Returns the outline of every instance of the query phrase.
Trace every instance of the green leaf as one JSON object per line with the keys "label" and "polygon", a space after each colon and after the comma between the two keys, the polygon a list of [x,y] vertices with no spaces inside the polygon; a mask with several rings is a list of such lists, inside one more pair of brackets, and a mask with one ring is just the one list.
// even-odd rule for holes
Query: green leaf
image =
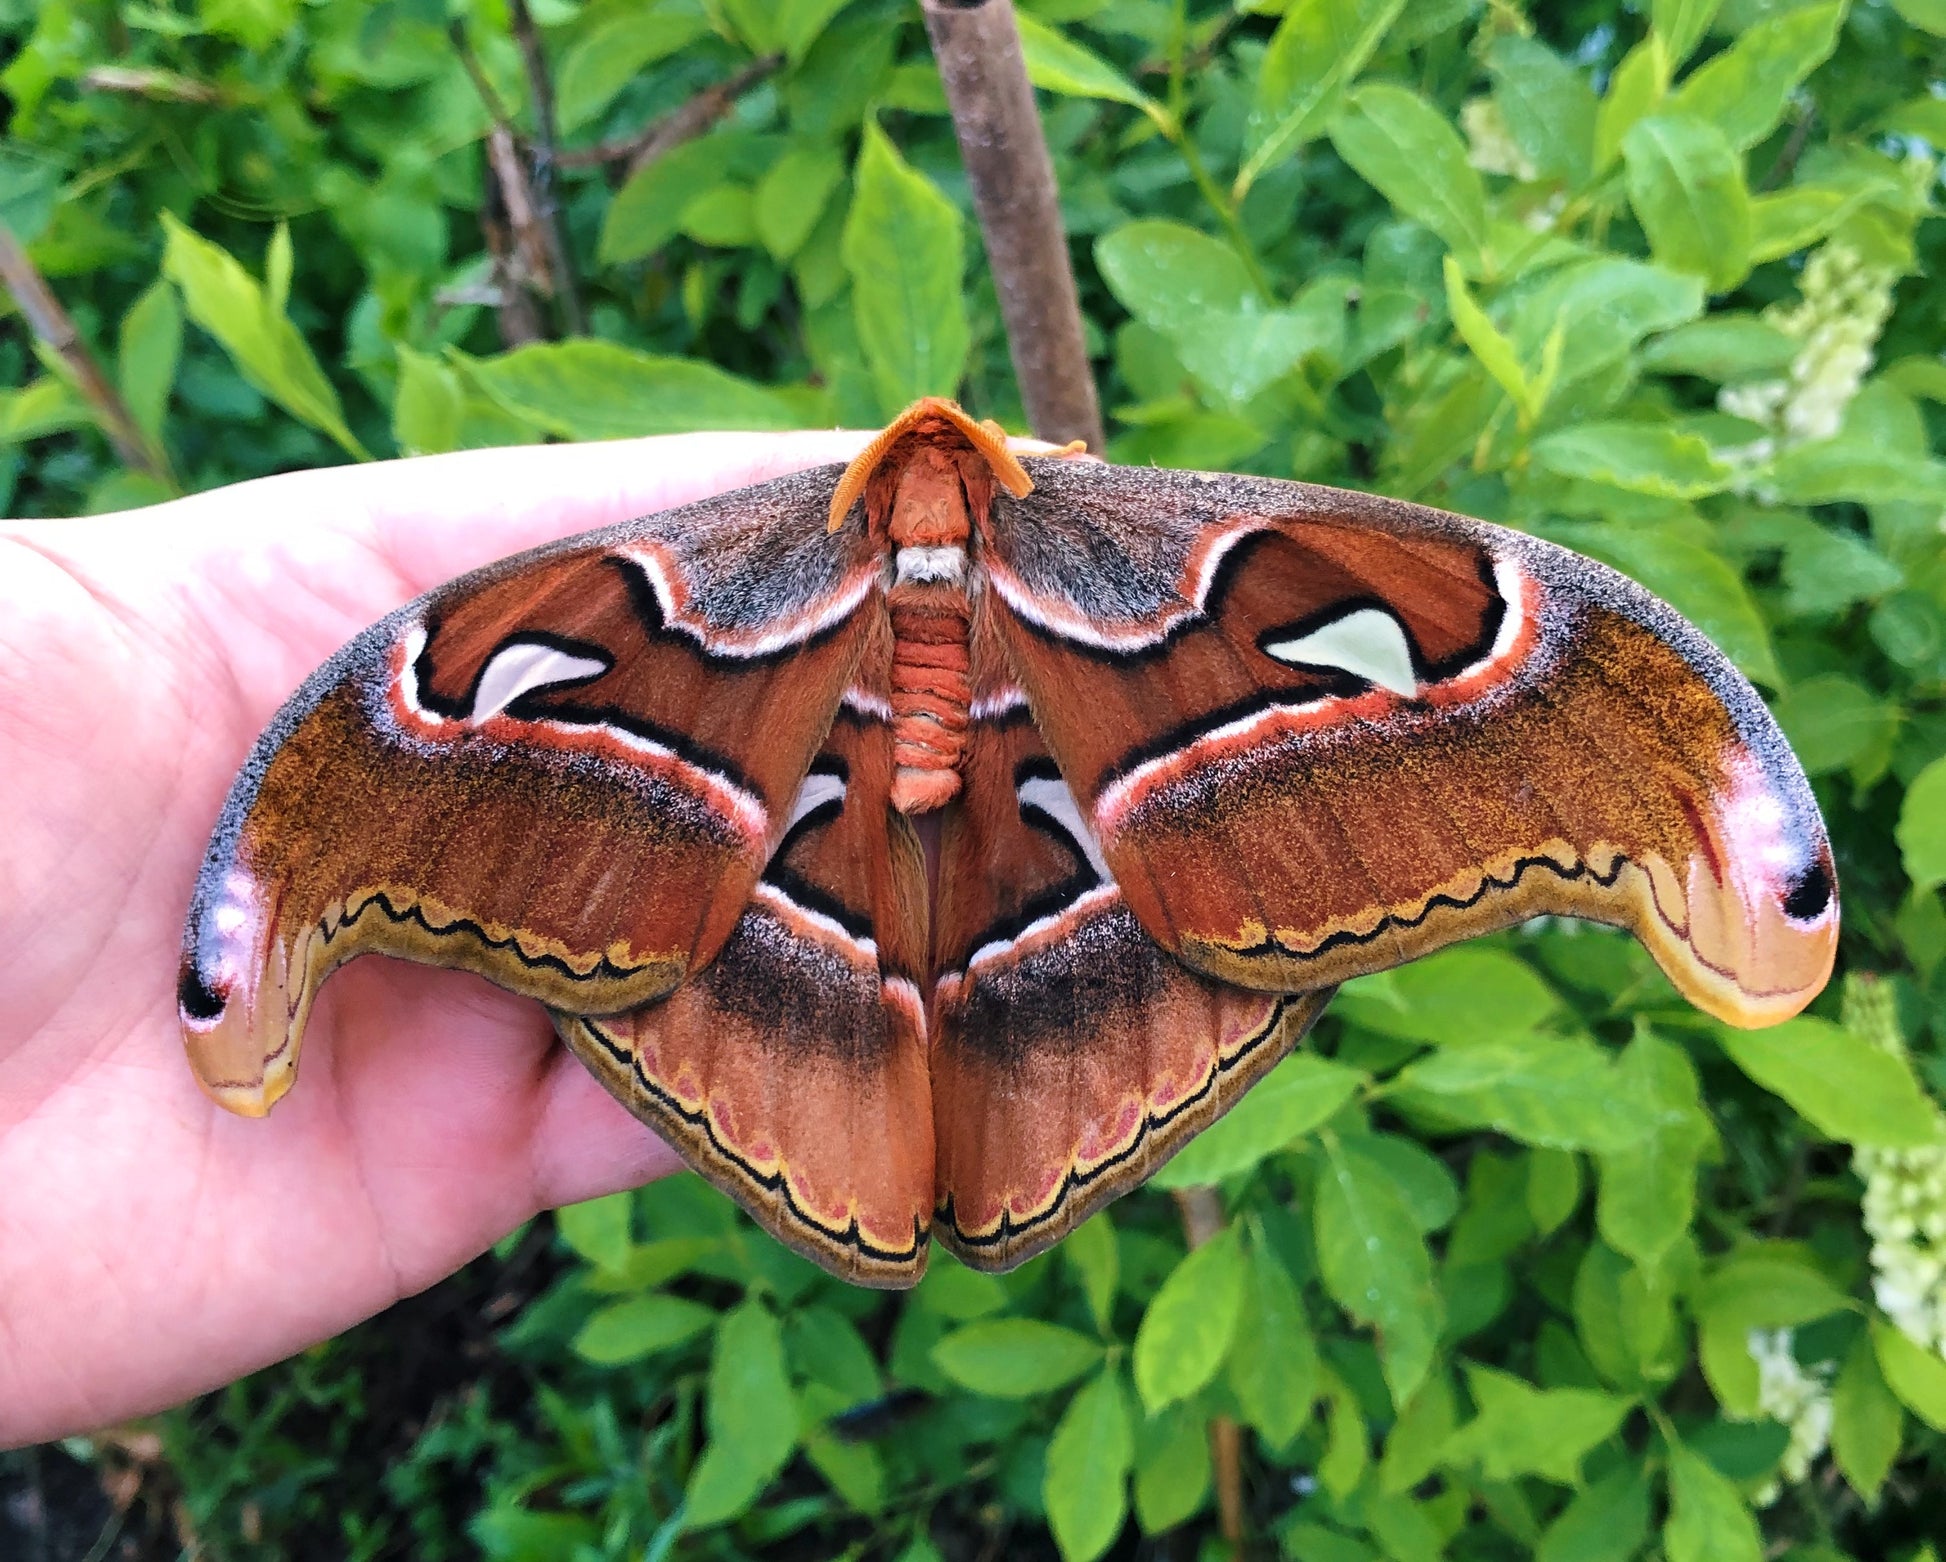
{"label": "green leaf", "polygon": [[632,174],[608,205],[597,247],[597,260],[604,265],[613,265],[651,255],[679,233],[683,214],[693,202],[727,179],[756,177],[768,169],[776,139],[734,129],[717,131],[679,145]]}
{"label": "green leaf", "polygon": [[1443,1160],[1421,1142],[1395,1134],[1353,1132],[1339,1134],[1340,1149],[1349,1158],[1366,1160],[1375,1173],[1389,1180],[1421,1234],[1429,1234],[1450,1224],[1461,1206],[1459,1184]]}
{"label": "green leaf", "polygon": [[1384,1441],[1383,1455],[1376,1474],[1379,1491],[1391,1495],[1409,1492],[1430,1476],[1442,1462],[1444,1446],[1454,1430],[1458,1413],[1455,1394],[1444,1372],[1434,1371],[1404,1407]]}
{"label": "green leaf", "polygon": [[1097,1326],[1105,1336],[1111,1328],[1114,1302],[1120,1279],[1120,1252],[1116,1232],[1108,1213],[1104,1212],[1089,1219],[1068,1234],[1059,1248],[1063,1260],[1075,1271]]}
{"label": "green leaf", "polygon": [[627,1261],[631,1247],[631,1215],[634,1201],[632,1193],[622,1192],[562,1207],[555,1212],[556,1227],[562,1239],[570,1249],[599,1268],[617,1271]]}
{"label": "green leaf", "polygon": [[1315,1191],[1314,1225],[1320,1271],[1327,1289],[1354,1319],[1378,1331],[1383,1371],[1395,1405],[1404,1405],[1430,1369],[1443,1314],[1426,1244],[1396,1188],[1365,1159],[1346,1156],[1338,1145],[1327,1139],[1325,1160]]}
{"label": "green leaf", "polygon": [[777,46],[785,52],[788,61],[794,66],[800,63],[836,15],[848,4],[850,0],[780,0],[776,7],[774,22]]}
{"label": "green leaf", "polygon": [[1907,502],[1937,505],[1946,503],[1946,463],[1902,452],[1860,438],[1841,436],[1832,440],[1811,442],[1794,447],[1777,458],[1768,472],[1768,483],[1784,501],[1801,504],[1818,504],[1839,501],[1866,503]]}
{"label": "green leaf", "polygon": [[690,1477],[685,1504],[686,1523],[692,1530],[720,1524],[743,1513],[782,1468],[797,1444],[798,1413],[786,1372],[781,1334],[776,1319],[758,1302],[748,1300],[723,1316],[717,1328],[708,1382],[705,1417],[709,1440]]}
{"label": "green leaf", "polygon": [[1537,419],[1545,399],[1546,388],[1526,373],[1512,345],[1468,293],[1461,267],[1450,254],[1442,259],[1448,308],[1459,335],[1520,412],[1523,428]]}
{"label": "green leaf", "polygon": [[1440,236],[1470,272],[1478,270],[1487,241],[1485,198],[1479,175],[1468,161],[1465,144],[1450,122],[1417,93],[1390,84],[1371,84],[1354,91],[1329,127],[1334,145],[1348,164],[1404,215],[1415,219]]}
{"label": "green leaf", "polygon": [[183,339],[183,315],[174,290],[160,277],[140,295],[121,320],[117,361],[119,389],[137,424],[154,441],[159,440],[163,415],[175,380]]}
{"label": "green leaf", "polygon": [[1653,0],[1651,8],[1651,26],[1663,41],[1672,64],[1681,64],[1701,41],[1720,6],[1722,0]]}
{"label": "green leaf", "polygon": [[[160,218],[166,235],[162,271],[180,291],[188,315],[223,347],[252,386],[293,416],[328,435],[357,460],[371,459],[345,422],[338,396],[300,332],[276,303],[277,287],[259,284],[225,249],[202,238],[165,211]],[[279,248],[274,239],[270,253],[274,261]],[[271,266],[271,282],[276,283],[276,267]],[[288,234],[282,243],[288,255]]]}
{"label": "green leaf", "polygon": [[1751,200],[1751,263],[1760,264],[1794,254],[1828,236],[1862,206],[1892,190],[1889,182],[1861,181],[1848,184],[1807,184]]}
{"label": "green leaf", "polygon": [[1253,1239],[1249,1245],[1242,1307],[1225,1375],[1244,1417],[1273,1448],[1287,1445],[1307,1421],[1320,1388],[1320,1366],[1315,1341],[1297,1286],[1274,1251],[1265,1242]]}
{"label": "green leaf", "polygon": [[1138,1431],[1134,1483],[1135,1512],[1144,1534],[1154,1535],[1185,1522],[1201,1508],[1211,1488],[1211,1467],[1208,1430],[1204,1417],[1183,1406],[1175,1406],[1158,1417],[1150,1418]]}
{"label": "green leaf", "polygon": [[1122,1529],[1127,1511],[1126,1479],[1134,1461],[1134,1438],[1126,1394],[1118,1375],[1111,1369],[1090,1380],[1072,1397],[1048,1444],[1043,1497],[1049,1525],[1064,1562],[1091,1562],[1109,1548]]}
{"label": "green leaf", "polygon": [[1899,1402],[1885,1381],[1870,1333],[1861,1333],[1855,1341],[1832,1387],[1831,1449],[1838,1467],[1851,1487],[1869,1505],[1873,1504],[1898,1455],[1903,1433],[1903,1413]]}
{"label": "green leaf", "polygon": [[1027,13],[1015,13],[1029,79],[1036,87],[1061,95],[1117,102],[1140,109],[1158,123],[1167,118],[1164,111],[1111,64],[1044,22]]}
{"label": "green leaf", "polygon": [[711,1309],[679,1297],[654,1293],[610,1304],[594,1313],[573,1339],[572,1348],[582,1359],[602,1365],[620,1365],[684,1343],[705,1331],[715,1322],[717,1314]]}
{"label": "green leaf", "polygon": [[1278,1064],[1223,1117],[1188,1144],[1153,1180],[1154,1186],[1172,1188],[1206,1185],[1251,1169],[1267,1157],[1328,1121],[1365,1081],[1364,1074],[1310,1053],[1297,1053]]}
{"label": "green leaf", "polygon": [[1910,783],[1903,798],[1896,833],[1905,872],[1917,888],[1926,889],[1946,882],[1946,756],[1929,763]]}
{"label": "green leaf", "polygon": [[1934,1430],[1946,1432],[1946,1359],[1916,1343],[1885,1318],[1873,1317],[1870,1327],[1875,1356],[1886,1384],[1901,1403]]}
{"label": "green leaf", "polygon": [[755,187],[753,216],[756,234],[773,258],[786,261],[803,247],[830,199],[844,178],[844,166],[836,149],[822,143],[795,148],[776,162]]}
{"label": "green leaf", "polygon": [[1643,345],[1638,361],[1646,368],[1662,372],[1696,375],[1722,383],[1779,375],[1787,371],[1800,348],[1797,340],[1755,315],[1724,312],[1674,328]]}
{"label": "green leaf", "polygon": [[1458,1121],[1491,1126],[1527,1144],[1564,1149],[1612,1150],[1625,1147],[1644,1131],[1650,1115],[1642,1103],[1619,1092],[1616,1067],[1605,1051],[1585,1041],[1529,1033],[1442,1051],[1408,1067],[1396,1078],[1400,1092],[1431,1100],[1440,1112]]}
{"label": "green leaf", "polygon": [[1255,99],[1245,132],[1247,152],[1236,182],[1235,195],[1239,200],[1263,172],[1324,131],[1345,92],[1404,8],[1403,0],[1292,0],[1271,38],[1259,72]]}
{"label": "green leaf", "polygon": [[1463,947],[1445,951],[1374,978],[1361,978],[1344,986],[1332,1010],[1363,1027],[1390,1036],[1445,1045],[1462,1046],[1532,1029],[1559,1009],[1559,999],[1529,965],[1502,950]]}
{"label": "green leaf", "polygon": [[1580,1491],[1549,1525],[1535,1554],[1536,1562],[1632,1562],[1648,1539],[1650,1520],[1649,1482],[1640,1466],[1624,1465]]}
{"label": "green leaf", "polygon": [[605,13],[595,25],[580,33],[561,57],[555,79],[556,118],[561,133],[571,134],[602,113],[622,88],[653,63],[675,53],[710,31],[709,17],[702,7],[664,1],[658,4],[628,7]]}
{"label": "green leaf", "polygon": [[1574,384],[1605,374],[1624,362],[1638,341],[1652,332],[1664,330],[1700,315],[1705,302],[1701,279],[1678,274],[1653,265],[1611,257],[1599,257],[1558,267],[1526,293],[1506,329],[1525,362],[1537,362],[1548,337],[1559,330],[1563,339],[1557,396]]}
{"label": "green leaf", "polygon": [[0,446],[43,437],[48,434],[89,426],[93,420],[92,410],[67,381],[53,374],[45,374],[17,390],[0,391]]}
{"label": "green leaf", "polygon": [[1899,714],[1856,681],[1835,673],[1807,679],[1786,689],[1774,704],[1774,713],[1808,775],[1820,775],[1845,768],[1895,732]]}
{"label": "green leaf", "polygon": [[1599,1229],[1607,1244],[1647,1267],[1653,1267],[1684,1234],[1695,1214],[1696,1178],[1699,1159],[1713,1137],[1710,1121],[1702,1109],[1699,1083],[1686,1051],[1646,1030],[1640,1031],[1619,1059],[1617,1074],[1622,1088],[1647,1107],[1646,1130],[1625,1144],[1602,1153],[1597,1217]]}
{"label": "green leaf", "polygon": [[1823,1274],[1790,1249],[1773,1244],[1748,1247],[1729,1256],[1710,1273],[1692,1296],[1694,1310],[1700,1319],[1721,1322],[1725,1328],[1745,1337],[1754,1329],[1792,1328],[1849,1308],[1852,1300]]}
{"label": "green leaf", "polygon": [[1659,114],[1638,121],[1622,140],[1630,202],[1647,235],[1656,261],[1669,269],[1704,276],[1713,291],[1729,291],[1748,273],[1752,231],[1750,202],[1739,157],[1719,128],[1703,120],[1679,114]]}
{"label": "green leaf", "polygon": [[1621,421],[1589,423],[1547,435],[1535,443],[1532,454],[1538,464],[1560,475],[1606,483],[1627,490],[1665,498],[1692,499],[1723,491],[1730,484],[1735,470],[1715,457],[1702,437],[1664,425]]}
{"label": "green leaf", "polygon": [[1023,1398],[1054,1390],[1084,1375],[1102,1359],[1101,1344],[1065,1327],[1024,1317],[976,1321],[943,1338],[931,1353],[939,1368],[964,1388],[993,1397]]}
{"label": "green leaf", "polygon": [[1235,1227],[1227,1227],[1202,1246],[1192,1249],[1167,1277],[1145,1312],[1134,1343],[1132,1367],[1135,1385],[1148,1414],[1194,1394],[1215,1377],[1233,1340],[1243,1300],[1246,1264]]}
{"label": "green leaf", "polygon": [[1580,1485],[1580,1463],[1590,1451],[1613,1435],[1628,1415],[1632,1402],[1626,1398],[1575,1388],[1542,1390],[1506,1373],[1468,1362],[1467,1379],[1478,1415],[1448,1439],[1441,1453],[1447,1462],[1476,1462],[1488,1481],[1501,1481],[1531,1474],[1565,1485]]}
{"label": "green leaf", "polygon": [[399,375],[393,410],[393,437],[402,453],[410,455],[441,453],[460,449],[462,392],[458,372],[439,360],[403,345],[397,348]]}
{"label": "green leaf", "polygon": [[1875,1046],[1827,1020],[1800,1017],[1761,1031],[1718,1030],[1719,1042],[1749,1078],[1786,1100],[1804,1119],[1828,1137],[1845,1142],[1903,1149],[1941,1143],[1940,1115],[1916,1079],[1907,1060]]}
{"label": "green leaf", "polygon": [[1762,1542],[1754,1519],[1733,1484],[1703,1458],[1678,1443],[1669,1447],[1670,1512],[1663,1531],[1663,1543],[1668,1562],[1762,1562]]}
{"label": "green leaf", "polygon": [[602,340],[580,339],[566,342],[530,344],[492,358],[473,360],[466,365],[471,378],[497,405],[540,428],[569,439],[588,440],[723,429],[776,430],[800,426],[803,418],[792,404],[775,393],[699,361],[653,355]]}
{"label": "green leaf", "polygon": [[1670,110],[1714,122],[1735,148],[1746,149],[1762,139],[1780,120],[1794,88],[1832,52],[1845,8],[1843,0],[1807,6],[1772,15],[1751,25],[1732,45],[1693,72],[1670,99]]}
{"label": "green leaf", "polygon": [[720,248],[738,248],[750,245],[757,237],[753,192],[746,186],[725,183],[718,185],[696,197],[682,210],[680,232],[699,243]]}
{"label": "green leaf", "polygon": [[1313,311],[1265,306],[1241,260],[1229,246],[1181,223],[1146,219],[1121,226],[1097,241],[1096,258],[1113,293],[1138,319],[1167,337],[1186,370],[1217,400],[1240,404],[1295,368],[1306,354],[1330,344],[1325,322]]}
{"label": "green leaf", "polygon": [[1560,179],[1575,187],[1586,181],[1592,168],[1598,100],[1583,74],[1534,38],[1508,34],[1495,40],[1487,53],[1487,64],[1494,77],[1494,96],[1512,136],[1541,178]]}
{"label": "green leaf", "polygon": [[1664,100],[1673,70],[1666,43],[1660,34],[1652,31],[1624,57],[1610,78],[1608,89],[1598,105],[1594,138],[1593,171],[1605,172],[1619,156],[1623,139],[1636,122],[1656,111]]}
{"label": "green leaf", "polygon": [[1370,1463],[1369,1433],[1356,1395],[1344,1384],[1333,1379],[1330,1383],[1326,1447],[1316,1466],[1318,1482],[1328,1494],[1341,1500],[1347,1498],[1359,1485]]}
{"label": "green leaf", "polygon": [[930,181],[906,164],[875,123],[867,123],[857,164],[854,194],[844,232],[843,257],[853,283],[853,305],[860,340],[887,417],[926,394],[955,395],[966,365],[970,342],[962,277],[964,266],[961,215]]}

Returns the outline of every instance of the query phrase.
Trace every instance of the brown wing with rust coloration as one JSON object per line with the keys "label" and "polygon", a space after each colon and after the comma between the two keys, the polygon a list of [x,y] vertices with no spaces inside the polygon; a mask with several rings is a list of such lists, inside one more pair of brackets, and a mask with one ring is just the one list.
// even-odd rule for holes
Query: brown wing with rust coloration
{"label": "brown wing with rust coloration", "polygon": [[[1330,991],[1291,996],[1244,991],[1197,974],[1162,950],[1135,920],[1106,871],[1090,829],[1037,734],[1018,689],[993,672],[978,682],[963,774],[964,790],[943,823],[935,953],[940,972],[934,1002],[932,1064],[938,1195],[934,1234],[969,1265],[1006,1270],[1046,1248],[1104,1204],[1141,1183],[1293,1046],[1324,1009]],[[975,669],[997,660],[976,626]]]}
{"label": "brown wing with rust coloration", "polygon": [[204,1087],[232,1110],[261,1114],[287,1089],[317,984],[341,961],[371,950],[464,969],[573,1013],[617,1012],[665,993],[712,957],[736,924],[783,827],[873,621],[881,564],[861,525],[827,536],[824,519],[840,469],[832,466],[539,550],[450,583],[364,632],[308,680],[261,737],[234,785],[206,855],[187,924],[179,993],[186,1045]]}
{"label": "brown wing with rust coloration", "polygon": [[888,725],[844,711],[800,791],[790,832],[714,962],[668,997],[624,1014],[602,1018],[556,1015],[561,1035],[619,1100],[679,1149],[693,1167],[744,1205],[773,1235],[843,1278],[870,1286],[909,1287],[922,1275],[933,1199],[934,1151],[923,998],[925,887],[923,857],[910,825],[890,808],[894,750]]}
{"label": "brown wing with rust coloration", "polygon": [[1692,1002],[1735,1024],[1765,1024],[1794,1014],[1823,986],[1835,952],[1838,902],[1829,843],[1801,770],[1753,689],[1676,613],[1607,568],[1532,538],[1414,506],[1297,483],[1028,461],[1034,493],[995,498],[987,553],[993,616],[1044,736],[1138,922],[1163,945],[1211,976],[1268,991],[1306,990],[1392,965],[1542,912],[1578,916],[1630,928]]}

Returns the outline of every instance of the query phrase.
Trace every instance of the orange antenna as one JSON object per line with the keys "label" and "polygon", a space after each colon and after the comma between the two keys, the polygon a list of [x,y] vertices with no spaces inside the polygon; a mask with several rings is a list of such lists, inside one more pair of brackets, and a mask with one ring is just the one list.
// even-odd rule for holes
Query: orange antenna
{"label": "orange antenna", "polygon": [[953,400],[927,396],[912,404],[870,442],[848,465],[832,497],[828,531],[838,531],[851,507],[863,493],[869,479],[900,437],[923,430],[929,425],[942,424],[964,437],[985,460],[1003,487],[1016,497],[1023,497],[1033,489],[1033,482],[1016,457],[1008,450],[1004,431],[992,421],[974,422]]}

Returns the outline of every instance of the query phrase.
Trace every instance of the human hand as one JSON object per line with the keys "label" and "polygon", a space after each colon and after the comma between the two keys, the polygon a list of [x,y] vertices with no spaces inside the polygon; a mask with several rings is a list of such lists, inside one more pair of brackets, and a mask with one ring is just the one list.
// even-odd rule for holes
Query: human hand
{"label": "human hand", "polygon": [[183,1056],[174,992],[182,919],[217,809],[260,728],[314,667],[366,623],[450,577],[527,547],[857,452],[868,434],[686,435],[614,444],[497,450],[275,477],[137,512],[90,519],[0,524],[0,1447],[42,1440],[160,1408],[290,1354],[440,1279],[539,1210],[653,1180],[680,1163],[558,1045],[541,1007],[462,974],[360,959],[327,983],[311,1018],[301,1083],[268,1122],[232,1118],[202,1095]]}

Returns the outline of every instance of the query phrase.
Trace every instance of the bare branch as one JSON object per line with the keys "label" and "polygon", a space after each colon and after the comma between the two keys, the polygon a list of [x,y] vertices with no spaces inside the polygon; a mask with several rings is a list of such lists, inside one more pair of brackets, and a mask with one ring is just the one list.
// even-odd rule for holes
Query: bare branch
{"label": "bare branch", "polygon": [[1061,220],[1053,169],[1028,76],[1011,0],[923,0],[922,9],[944,85],[997,289],[1015,373],[1034,434],[1058,444],[1078,439],[1099,455],[1105,443],[1097,393],[1087,355],[1076,286]]}
{"label": "bare branch", "polygon": [[557,152],[556,163],[562,167],[586,167],[627,160],[631,175],[685,142],[703,134],[731,112],[739,96],[782,66],[783,54],[763,56],[724,81],[704,89],[635,135],[585,148]]}
{"label": "bare branch", "polygon": [[[1245,1519],[1241,1463],[1241,1437],[1239,1425],[1228,1416],[1214,1416],[1209,1420],[1208,1431],[1221,1534],[1233,1558],[1241,1556]],[[1201,1247],[1221,1232],[1225,1222],[1220,1195],[1214,1187],[1204,1185],[1172,1190],[1189,1248]]]}
{"label": "bare branch", "polygon": [[82,76],[80,85],[89,90],[125,93],[157,100],[213,105],[229,101],[229,95],[214,85],[174,72],[160,69],[120,67],[103,65],[90,68]]}
{"label": "bare branch", "polygon": [[71,375],[77,388],[94,409],[96,422],[123,464],[175,488],[177,484],[164,454],[155,448],[99,365],[72,320],[11,230],[0,222],[0,282],[5,285],[37,338],[59,357]]}
{"label": "bare branch", "polygon": [[542,234],[548,250],[563,322],[569,335],[585,335],[586,323],[570,255],[566,245],[554,193],[557,135],[553,91],[540,38],[526,0],[510,0],[510,22],[528,79],[534,122],[534,136],[530,146],[533,194]]}
{"label": "bare branch", "polygon": [[[482,234],[492,262],[491,285],[495,298],[497,326],[503,345],[510,348],[545,339],[545,332],[529,288],[534,284],[530,269],[522,257],[523,244],[508,208],[507,183],[500,166],[508,161],[511,139],[501,142],[502,131],[496,127],[486,146],[487,174],[480,218]],[[517,157],[511,159],[514,188],[524,200],[525,184]],[[496,159],[496,142],[505,148]]]}

